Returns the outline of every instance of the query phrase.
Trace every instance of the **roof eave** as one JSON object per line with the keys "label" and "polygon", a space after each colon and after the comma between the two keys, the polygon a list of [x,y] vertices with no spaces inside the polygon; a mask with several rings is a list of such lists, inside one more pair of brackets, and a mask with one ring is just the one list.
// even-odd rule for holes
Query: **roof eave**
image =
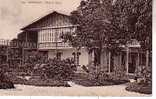
{"label": "roof eave", "polygon": [[21,29],[21,30],[25,30],[30,26],[35,23],[39,21],[45,17],[51,14],[56,13],[64,15],[69,17],[70,15],[71,14],[66,14],[62,12],[58,11],[53,11],[49,13],[36,19],[29,24],[25,26],[22,28]]}

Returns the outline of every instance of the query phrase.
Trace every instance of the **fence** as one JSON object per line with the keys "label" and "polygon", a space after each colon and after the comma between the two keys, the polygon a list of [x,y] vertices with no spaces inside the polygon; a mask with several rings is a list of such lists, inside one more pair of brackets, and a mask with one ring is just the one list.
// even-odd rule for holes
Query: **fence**
{"label": "fence", "polygon": [[10,40],[0,39],[0,45],[7,46],[11,45],[10,44]]}
{"label": "fence", "polygon": [[33,42],[24,42],[16,40],[12,41],[14,40],[8,40],[0,39],[0,64],[2,64],[7,63],[11,65],[15,65],[22,64],[24,61],[26,54],[24,53],[28,50],[30,51],[32,50],[36,50],[37,48],[37,44]]}

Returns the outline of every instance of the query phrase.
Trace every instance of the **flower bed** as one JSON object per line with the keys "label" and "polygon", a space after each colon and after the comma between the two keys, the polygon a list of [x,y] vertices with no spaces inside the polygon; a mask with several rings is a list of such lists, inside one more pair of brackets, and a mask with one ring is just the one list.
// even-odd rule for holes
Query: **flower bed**
{"label": "flower bed", "polygon": [[23,84],[27,85],[40,86],[44,86],[57,87],[70,87],[70,85],[65,81],[56,80],[50,79],[43,80],[39,79],[33,79],[29,80]]}
{"label": "flower bed", "polygon": [[8,76],[12,79],[9,79],[15,84],[21,84],[28,85],[39,86],[43,86],[58,87],[62,86],[65,87],[70,87],[67,83],[66,81],[61,80],[47,79],[49,78],[45,79],[41,79],[41,77],[40,76],[36,77],[38,76],[34,77],[36,76],[31,77],[31,75],[29,79],[26,79],[26,77],[19,76],[13,75]]}
{"label": "flower bed", "polygon": [[93,86],[103,86],[116,85],[123,84],[128,82],[128,80],[124,80],[114,79],[106,79],[102,80],[98,79],[90,79],[90,74],[76,74],[74,78],[73,77],[73,82],[75,82],[77,84],[88,87]]}
{"label": "flower bed", "polygon": [[128,84],[128,86],[126,88],[127,91],[136,92],[146,94],[152,94],[152,85],[143,84],[139,84],[135,82]]}

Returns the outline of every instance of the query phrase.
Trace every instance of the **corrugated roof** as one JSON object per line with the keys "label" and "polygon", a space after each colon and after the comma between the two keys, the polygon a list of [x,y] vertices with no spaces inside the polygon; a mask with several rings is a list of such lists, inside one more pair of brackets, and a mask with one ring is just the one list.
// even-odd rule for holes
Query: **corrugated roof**
{"label": "corrugated roof", "polygon": [[34,20],[29,24],[25,26],[22,28],[20,29],[22,30],[26,29],[26,28],[35,23],[39,21],[45,17],[51,14],[56,13],[61,14],[66,16],[70,16],[70,13],[68,13],[64,11],[58,11],[52,10],[54,11],[50,11],[45,14]]}

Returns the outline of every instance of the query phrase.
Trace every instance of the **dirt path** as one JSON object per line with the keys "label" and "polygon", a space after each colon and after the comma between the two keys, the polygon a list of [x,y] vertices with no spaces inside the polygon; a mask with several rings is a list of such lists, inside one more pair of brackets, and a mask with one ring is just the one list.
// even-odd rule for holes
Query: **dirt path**
{"label": "dirt path", "polygon": [[19,96],[23,95],[30,96],[63,96],[61,95],[66,96],[149,96],[151,95],[147,95],[131,92],[126,91],[125,88],[127,86],[123,85],[106,86],[100,87],[85,87],[77,85],[71,82],[69,83],[72,84],[73,87],[39,87],[33,86],[19,85],[15,85],[16,87],[16,89],[6,90],[0,90],[0,96],[9,95],[14,95]]}

